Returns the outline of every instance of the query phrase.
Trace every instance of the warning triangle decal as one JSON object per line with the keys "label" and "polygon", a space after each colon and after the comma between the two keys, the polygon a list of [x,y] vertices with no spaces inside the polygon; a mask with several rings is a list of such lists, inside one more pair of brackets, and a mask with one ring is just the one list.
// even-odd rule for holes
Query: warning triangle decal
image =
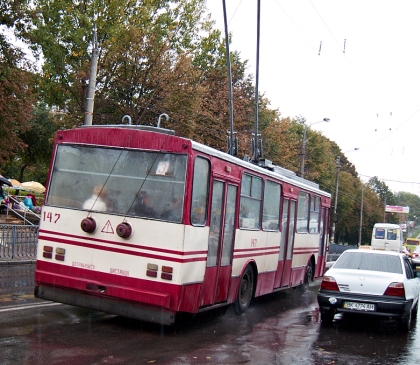
{"label": "warning triangle decal", "polygon": [[102,229],[101,232],[104,233],[114,234],[114,231],[112,226],[109,220],[108,220]]}

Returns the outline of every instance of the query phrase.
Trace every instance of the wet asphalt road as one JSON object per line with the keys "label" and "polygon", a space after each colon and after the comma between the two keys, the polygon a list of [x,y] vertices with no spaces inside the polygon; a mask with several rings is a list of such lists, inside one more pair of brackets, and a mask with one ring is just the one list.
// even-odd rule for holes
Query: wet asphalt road
{"label": "wet asphalt road", "polygon": [[302,295],[298,291],[288,290],[255,300],[244,316],[236,316],[232,308],[208,312],[193,316],[187,316],[174,326],[166,327],[123,318],[73,307],[41,301],[33,297],[33,275],[34,265],[0,265],[0,364],[5,365],[38,364],[42,365],[117,364],[160,364],[164,365],[193,364],[314,364],[318,365],[402,364],[410,365],[420,362],[420,327],[415,323],[409,334],[399,331],[393,321],[363,320],[350,317],[337,318],[332,327],[325,327],[320,322],[316,298],[319,282],[313,284],[308,292]]}

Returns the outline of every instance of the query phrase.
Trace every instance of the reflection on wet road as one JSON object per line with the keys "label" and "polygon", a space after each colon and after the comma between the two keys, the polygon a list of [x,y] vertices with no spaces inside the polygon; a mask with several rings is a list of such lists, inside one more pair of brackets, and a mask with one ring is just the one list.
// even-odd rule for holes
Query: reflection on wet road
{"label": "reflection on wet road", "polygon": [[[163,365],[238,364],[304,364],[327,365],[393,364],[410,365],[420,362],[420,341],[416,323],[408,334],[398,330],[395,323],[391,321],[365,320],[349,317],[336,317],[334,324],[329,327],[321,325],[316,298],[319,282],[311,286],[309,291],[302,295],[298,291],[288,290],[255,300],[244,316],[235,316],[233,308],[208,312],[193,316],[185,316],[174,326],[166,327],[63,305],[47,305],[31,297],[32,288],[20,289],[23,303],[18,301],[18,296],[13,296],[13,290],[0,295],[0,337],[1,363],[6,365],[37,364],[47,365],[52,364],[159,364]],[[23,310],[12,310],[11,304],[26,304]],[[5,303],[4,298],[12,299]]]}

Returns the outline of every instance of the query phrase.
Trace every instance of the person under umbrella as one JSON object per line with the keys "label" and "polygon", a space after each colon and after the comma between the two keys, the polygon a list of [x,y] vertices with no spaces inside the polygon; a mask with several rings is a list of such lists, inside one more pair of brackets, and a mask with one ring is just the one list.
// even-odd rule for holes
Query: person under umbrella
{"label": "person under umbrella", "polygon": [[5,191],[3,189],[1,184],[0,187],[0,214],[3,214],[4,209],[7,208],[6,199],[7,199],[7,195]]}

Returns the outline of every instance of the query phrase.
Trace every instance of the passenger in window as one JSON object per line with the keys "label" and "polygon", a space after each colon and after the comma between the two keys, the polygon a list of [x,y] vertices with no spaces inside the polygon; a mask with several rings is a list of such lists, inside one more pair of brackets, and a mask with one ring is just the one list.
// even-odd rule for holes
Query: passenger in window
{"label": "passenger in window", "polygon": [[249,210],[245,205],[241,204],[240,211],[240,217],[243,218],[248,218],[249,216]]}
{"label": "passenger in window", "polygon": [[172,198],[170,206],[168,210],[162,214],[161,219],[162,219],[174,222],[179,222],[181,221],[182,207],[182,202],[181,200],[176,198]]}
{"label": "passenger in window", "polygon": [[147,192],[143,191],[145,192],[140,192],[140,193],[134,206],[134,211],[136,215],[144,217],[155,217],[155,212],[151,205],[151,200],[150,196]]}
{"label": "passenger in window", "polygon": [[96,185],[94,188],[92,196],[84,202],[83,207],[83,209],[99,211],[106,211],[107,209],[106,201],[107,197],[107,189],[101,185]]}
{"label": "passenger in window", "polygon": [[242,204],[241,203],[240,210],[239,219],[240,227],[246,228],[244,227],[244,223],[245,225],[244,219],[248,218],[249,214],[249,210]]}

